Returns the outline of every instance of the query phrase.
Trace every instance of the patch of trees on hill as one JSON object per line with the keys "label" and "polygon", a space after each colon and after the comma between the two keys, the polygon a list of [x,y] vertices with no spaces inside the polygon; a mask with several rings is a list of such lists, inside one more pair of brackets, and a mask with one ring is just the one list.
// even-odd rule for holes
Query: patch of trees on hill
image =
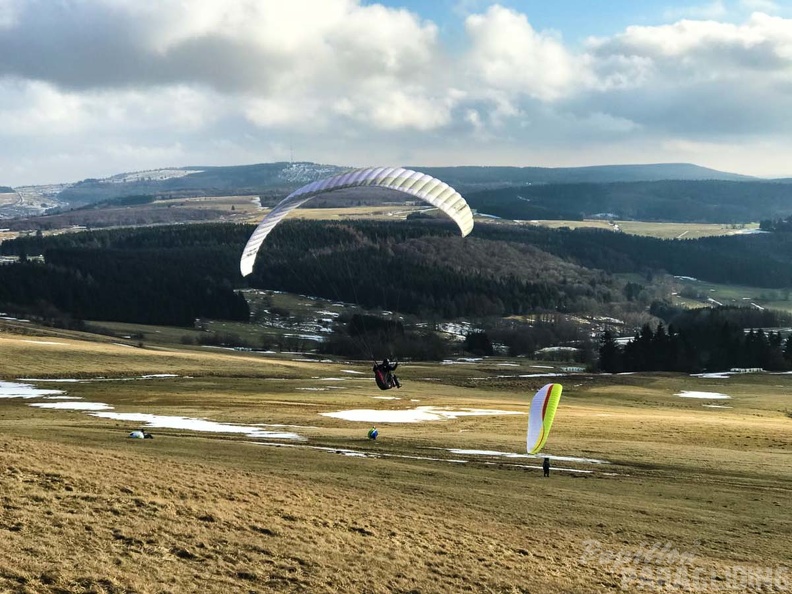
{"label": "patch of trees on hill", "polygon": [[197,226],[179,228],[184,234],[172,228],[131,229],[22,238],[2,245],[3,253],[44,254],[45,264],[25,261],[0,267],[0,303],[4,310],[24,312],[53,319],[65,315],[81,319],[125,321],[150,324],[191,325],[197,317],[248,321],[249,310],[244,298],[236,292],[230,279],[238,261],[238,249],[220,243],[233,229],[212,229]]}
{"label": "patch of trees on hill", "polygon": [[576,220],[598,216],[609,216],[625,220],[718,223],[740,223],[792,215],[792,185],[783,183],[750,181],[701,180],[697,181],[664,181],[642,182],[556,184],[539,184],[472,192],[465,196],[470,206],[480,212],[508,219],[524,220],[541,219],[559,219]]}
{"label": "patch of trees on hill", "polygon": [[676,313],[667,328],[661,323],[654,330],[647,324],[624,346],[618,345],[610,330],[602,334],[599,350],[599,369],[611,373],[627,371],[676,371],[694,373],[705,371],[723,371],[735,368],[762,368],[766,370],[777,371],[792,369],[792,337],[783,338],[779,331],[766,331],[762,327],[777,327],[791,322],[789,314],[767,311],[759,312],[745,308],[706,308]]}
{"label": "patch of trees on hill", "polygon": [[327,340],[319,345],[319,352],[355,358],[370,359],[378,363],[385,355],[394,360],[398,357],[419,360],[440,360],[449,355],[449,345],[435,333],[425,329],[421,331],[406,329],[401,321],[368,315],[355,314],[340,317],[334,325],[334,331]]}
{"label": "patch of trees on hill", "polygon": [[767,232],[771,232],[788,233],[792,232],[792,215],[779,219],[769,219],[760,221],[760,230]]}
{"label": "patch of trees on hill", "polygon": [[612,273],[636,273],[649,274],[660,271],[675,275],[689,276],[710,282],[769,288],[782,288],[792,286],[792,234],[776,233],[764,233],[733,236],[715,236],[696,239],[659,239],[597,229],[550,229],[538,226],[515,227],[511,226],[478,224],[474,231],[477,237],[490,240],[525,243],[585,267],[598,269]]}
{"label": "patch of trees on hill", "polygon": [[438,316],[444,318],[521,314],[538,310],[575,310],[583,303],[612,301],[619,292],[613,279],[523,246],[508,246],[473,238],[461,239],[449,223],[419,224],[368,222],[339,223],[293,221],[291,225],[277,226],[263,246],[250,281],[252,287],[321,296],[330,299],[356,303],[365,307],[382,307],[425,317]]}
{"label": "patch of trees on hill", "polygon": [[[663,240],[598,230],[555,230],[534,226],[477,225],[472,235],[463,239],[448,220],[418,220],[407,222],[348,221],[344,222],[289,220],[276,227],[263,245],[253,275],[243,280],[237,263],[253,225],[213,224],[116,229],[47,236],[40,234],[0,243],[0,253],[20,256],[23,263],[0,266],[0,305],[55,310],[88,319],[111,319],[152,323],[189,324],[197,317],[247,319],[246,307],[233,291],[246,286],[311,295],[415,314],[427,319],[498,316],[550,311],[591,313],[623,302],[647,303],[641,284],[618,281],[610,273],[639,273],[648,278],[658,270],[718,282],[773,288],[792,286],[792,234],[779,233],[686,240]],[[26,256],[44,254],[45,264],[24,262]]]}

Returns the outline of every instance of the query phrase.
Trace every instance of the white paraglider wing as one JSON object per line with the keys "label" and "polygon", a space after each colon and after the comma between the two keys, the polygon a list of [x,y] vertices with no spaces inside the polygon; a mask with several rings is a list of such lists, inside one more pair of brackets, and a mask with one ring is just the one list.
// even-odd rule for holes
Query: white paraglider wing
{"label": "white paraglider wing", "polygon": [[337,175],[305,185],[292,193],[279,203],[273,209],[261,222],[251,235],[244,249],[240,262],[240,269],[243,276],[249,275],[252,271],[259,248],[272,229],[289,213],[317,195],[338,190],[366,186],[384,188],[401,192],[417,197],[440,209],[454,220],[459,227],[463,237],[470,233],[474,225],[472,212],[463,197],[449,185],[429,175],[403,168],[381,168],[360,169]]}

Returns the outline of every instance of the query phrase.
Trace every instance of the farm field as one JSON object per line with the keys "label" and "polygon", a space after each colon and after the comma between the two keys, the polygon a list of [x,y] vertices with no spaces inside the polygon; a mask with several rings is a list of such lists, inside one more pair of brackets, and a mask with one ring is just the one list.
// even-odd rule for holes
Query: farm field
{"label": "farm field", "polygon": [[[399,370],[404,388],[383,393],[375,388],[368,363],[321,360],[312,356],[187,348],[164,341],[139,348],[76,332],[29,331],[24,335],[9,328],[0,333],[1,380],[64,393],[10,396],[0,388],[0,476],[4,506],[0,516],[0,592],[550,592],[665,591],[675,581],[693,591],[788,591],[790,584],[784,565],[792,556],[790,507],[792,503],[791,374],[757,374],[692,377],[678,374],[564,375],[547,362],[500,358],[403,365]],[[551,477],[542,478],[541,459],[525,457],[525,427],[531,394],[549,380],[564,384],[564,394],[544,453],[553,456]],[[128,439],[130,430],[151,430],[153,440]],[[394,423],[392,414],[414,419],[420,414],[435,420]],[[380,430],[376,442],[365,439],[372,424]]]}
{"label": "farm field", "polygon": [[719,305],[741,307],[749,307],[773,309],[787,312],[792,311],[792,303],[789,298],[791,293],[786,289],[773,289],[712,283],[688,277],[676,277],[675,281],[680,293],[697,294],[699,298],[684,297],[679,294],[673,296],[673,302],[686,307],[697,307]]}
{"label": "farm field", "polygon": [[685,223],[609,220],[591,219],[581,221],[563,220],[544,220],[530,221],[530,223],[552,228],[560,228],[567,227],[571,229],[584,228],[596,228],[622,231],[629,234],[640,235],[665,239],[694,239],[702,237],[724,235],[731,235],[755,232],[759,229],[758,223],[748,223],[737,225],[698,223]]}

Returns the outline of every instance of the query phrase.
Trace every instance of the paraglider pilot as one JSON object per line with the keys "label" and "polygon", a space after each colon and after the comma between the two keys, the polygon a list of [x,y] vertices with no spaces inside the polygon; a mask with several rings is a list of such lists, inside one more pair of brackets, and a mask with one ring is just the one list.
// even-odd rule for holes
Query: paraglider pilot
{"label": "paraglider pilot", "polygon": [[385,390],[393,388],[393,387],[400,388],[400,383],[397,377],[393,372],[398,366],[398,363],[391,363],[386,357],[382,362],[382,363],[374,365],[373,370],[375,374],[375,379],[378,386],[381,390]]}
{"label": "paraglider pilot", "polygon": [[550,473],[550,458],[546,457],[545,457],[543,461],[543,476],[545,477],[549,477]]}

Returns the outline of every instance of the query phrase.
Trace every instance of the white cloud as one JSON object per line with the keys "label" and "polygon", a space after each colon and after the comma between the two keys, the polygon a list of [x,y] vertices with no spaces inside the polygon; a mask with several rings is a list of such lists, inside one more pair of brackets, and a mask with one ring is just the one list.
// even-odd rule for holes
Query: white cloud
{"label": "white cloud", "polygon": [[589,64],[597,74],[599,94],[591,93],[584,99],[617,117],[624,117],[659,130],[687,131],[690,135],[711,134],[718,136],[792,130],[784,114],[792,111],[792,21],[756,13],[742,25],[701,21],[683,21],[658,27],[630,27],[623,33],[607,39],[591,40],[589,44]]}
{"label": "white cloud", "polygon": [[[69,180],[161,166],[244,163],[288,159],[294,146],[297,158],[344,164],[585,164],[591,160],[689,160],[718,167],[719,161],[746,172],[750,162],[780,168],[792,121],[792,20],[776,16],[769,0],[741,0],[739,10],[755,10],[748,18],[726,22],[721,1],[691,6],[672,23],[628,27],[614,35],[589,39],[581,49],[568,46],[559,32],[538,30],[524,13],[478,0],[460,0],[462,36],[449,42],[448,32],[408,11],[351,0],[210,0],[143,2],[136,0],[0,0],[0,173],[0,184]],[[751,157],[742,147],[778,153]]]}
{"label": "white cloud", "polygon": [[495,4],[484,14],[471,15],[466,20],[466,27],[471,43],[467,63],[474,80],[490,87],[526,95],[544,101],[551,101],[565,95],[577,81],[581,74],[580,66],[575,58],[568,52],[559,38],[554,35],[535,31],[524,15]]}
{"label": "white cloud", "polygon": [[745,9],[769,14],[777,12],[780,8],[777,2],[770,0],[740,0],[740,6]]}
{"label": "white cloud", "polygon": [[713,20],[723,18],[729,13],[723,0],[714,0],[706,4],[697,5],[693,5],[686,7],[678,7],[669,9],[664,12],[664,18],[667,20],[675,20],[684,18]]}

